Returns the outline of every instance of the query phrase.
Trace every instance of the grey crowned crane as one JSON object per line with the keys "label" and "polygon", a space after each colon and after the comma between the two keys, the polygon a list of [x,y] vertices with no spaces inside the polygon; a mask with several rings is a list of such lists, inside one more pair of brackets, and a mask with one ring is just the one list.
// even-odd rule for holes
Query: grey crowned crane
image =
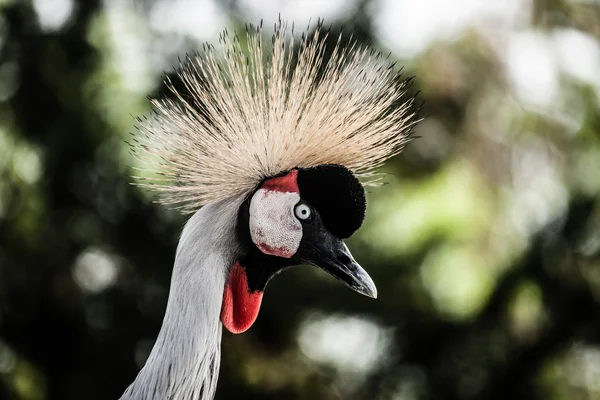
{"label": "grey crowned crane", "polygon": [[328,58],[324,49],[328,34],[319,23],[313,35],[305,32],[298,41],[286,23],[277,23],[271,42],[263,43],[261,27],[248,27],[244,43],[226,32],[220,36],[220,49],[206,44],[202,53],[186,59],[177,72],[186,90],[182,91],[166,80],[172,96],[152,100],[154,112],[150,118],[139,118],[131,149],[146,170],[160,177],[139,183],[158,192],[159,202],[193,214],[184,228],[176,252],[168,302],[162,328],[144,367],[123,394],[122,400],[180,400],[213,399],[219,371],[222,326],[234,334],[248,330],[257,318],[266,284],[277,273],[290,266],[307,263],[321,268],[354,290],[373,299],[378,295],[374,282],[353,258],[344,241],[362,225],[366,207],[364,185],[377,184],[373,173],[386,159],[399,153],[409,139],[412,128],[416,122],[413,98],[404,101],[407,83],[387,60],[372,50],[352,42],[344,44],[340,35]]}

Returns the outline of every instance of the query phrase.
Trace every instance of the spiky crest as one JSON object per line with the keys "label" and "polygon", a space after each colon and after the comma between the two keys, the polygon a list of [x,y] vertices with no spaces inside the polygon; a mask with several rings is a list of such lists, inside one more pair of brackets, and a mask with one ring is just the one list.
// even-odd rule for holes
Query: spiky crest
{"label": "spiky crest", "polygon": [[144,163],[142,169],[161,176],[157,179],[145,180],[141,177],[138,185],[160,192],[159,203],[174,205],[184,213],[193,212],[206,203],[251,191],[261,180],[298,167],[310,167],[326,164],[343,164],[359,177],[364,185],[374,184],[373,173],[385,160],[399,153],[410,138],[411,129],[417,121],[414,111],[414,97],[403,102],[409,80],[399,80],[400,72],[394,70],[394,65],[375,51],[352,40],[344,45],[340,34],[330,56],[326,57],[325,47],[329,32],[323,30],[321,20],[311,36],[307,27],[299,42],[295,42],[293,29],[281,21],[275,25],[270,52],[263,41],[262,27],[246,27],[246,45],[236,36],[230,37],[226,30],[220,37],[221,53],[212,45],[203,46],[203,53],[187,58],[181,65],[178,73],[186,92],[178,90],[166,79],[172,97],[151,100],[155,113],[151,118],[139,119],[131,150]]}

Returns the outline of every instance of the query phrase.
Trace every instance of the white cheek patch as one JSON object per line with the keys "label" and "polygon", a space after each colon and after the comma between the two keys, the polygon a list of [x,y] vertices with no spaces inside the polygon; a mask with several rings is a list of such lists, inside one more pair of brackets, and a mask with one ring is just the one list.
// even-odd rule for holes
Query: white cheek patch
{"label": "white cheek patch", "polygon": [[294,215],[294,207],[300,200],[300,194],[293,192],[283,192],[264,189],[259,189],[251,199],[249,211],[249,225],[251,238],[255,245],[265,254],[288,258],[292,257],[298,249],[302,236],[302,225]]}

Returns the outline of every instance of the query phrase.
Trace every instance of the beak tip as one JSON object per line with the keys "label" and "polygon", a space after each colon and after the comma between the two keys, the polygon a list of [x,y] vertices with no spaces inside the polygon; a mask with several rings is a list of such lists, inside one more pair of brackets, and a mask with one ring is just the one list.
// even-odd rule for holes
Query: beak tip
{"label": "beak tip", "polygon": [[373,282],[372,281],[365,284],[360,290],[356,290],[360,293],[368,297],[375,299],[377,299],[378,295],[377,289]]}
{"label": "beak tip", "polygon": [[354,275],[356,285],[352,286],[354,290],[363,295],[371,298],[376,299],[378,295],[377,287],[370,276],[357,264],[355,264],[357,271]]}
{"label": "beak tip", "polygon": [[366,291],[369,293],[368,296],[374,299],[377,299],[378,295],[377,287],[376,286],[372,279],[371,280],[370,276],[366,283],[367,285]]}

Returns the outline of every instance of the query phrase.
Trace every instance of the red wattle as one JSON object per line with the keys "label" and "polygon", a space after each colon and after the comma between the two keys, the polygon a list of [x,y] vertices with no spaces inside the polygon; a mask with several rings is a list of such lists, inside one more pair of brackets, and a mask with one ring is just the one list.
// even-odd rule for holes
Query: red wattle
{"label": "red wattle", "polygon": [[251,292],[248,285],[248,279],[244,267],[236,261],[232,268],[225,286],[222,305],[221,316],[221,320],[226,329],[235,334],[242,333],[249,329],[256,319],[258,315],[263,295],[263,291],[255,291]]}

